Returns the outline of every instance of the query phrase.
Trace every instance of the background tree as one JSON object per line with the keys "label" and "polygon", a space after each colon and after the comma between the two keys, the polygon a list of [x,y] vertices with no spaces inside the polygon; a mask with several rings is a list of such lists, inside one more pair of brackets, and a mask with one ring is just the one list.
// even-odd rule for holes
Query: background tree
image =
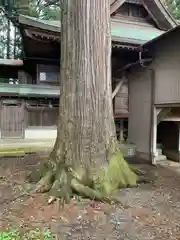
{"label": "background tree", "polygon": [[61,91],[58,126],[56,143],[48,161],[38,169],[38,173],[40,180],[37,186],[37,190],[42,191],[49,191],[51,196],[65,200],[68,200],[73,191],[90,198],[103,199],[109,199],[113,192],[121,187],[131,186],[136,184],[136,177],[122,157],[116,137],[112,105],[111,68],[111,43],[110,20],[110,13],[109,0],[64,0],[62,4],[61,39],[61,58],[60,87]]}
{"label": "background tree", "polygon": [[47,2],[43,0],[0,0],[0,8],[1,6],[0,17],[1,28],[0,35],[0,58],[21,58],[21,37],[18,28],[14,26],[14,25],[11,20],[14,17],[18,14],[22,14],[27,15],[41,19],[54,20],[60,20],[60,7],[56,4]]}
{"label": "background tree", "polygon": [[175,19],[180,20],[180,0],[165,0],[164,3],[166,6],[168,10],[172,15]]}

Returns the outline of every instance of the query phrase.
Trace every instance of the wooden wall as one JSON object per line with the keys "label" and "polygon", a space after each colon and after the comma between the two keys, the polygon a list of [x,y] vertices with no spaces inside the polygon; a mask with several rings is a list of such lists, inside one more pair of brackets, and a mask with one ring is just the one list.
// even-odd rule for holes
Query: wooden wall
{"label": "wooden wall", "polygon": [[25,112],[25,117],[26,127],[44,127],[55,126],[57,125],[57,121],[59,108],[59,101],[58,99],[56,100],[32,100],[26,101],[24,110]]}
{"label": "wooden wall", "polygon": [[58,108],[58,100],[52,100],[51,104],[49,100],[37,100],[31,101],[33,100],[13,99],[1,99],[0,104],[0,134],[1,138],[24,138],[26,129],[33,128],[37,129],[39,128],[41,129],[50,127],[50,128],[54,126],[56,129],[57,123],[59,106]]}
{"label": "wooden wall", "polygon": [[56,126],[57,124],[58,111],[58,107],[48,108],[50,107],[34,107],[30,108],[25,108],[26,114],[26,121],[27,127],[41,127]]}
{"label": "wooden wall", "polygon": [[[129,96],[128,85],[128,80],[124,83],[123,84],[115,97],[115,101],[114,102],[115,106],[114,107],[115,113],[114,111],[115,116],[122,115],[127,115],[129,111],[129,99],[128,101]],[[117,80],[120,81],[120,79]]]}

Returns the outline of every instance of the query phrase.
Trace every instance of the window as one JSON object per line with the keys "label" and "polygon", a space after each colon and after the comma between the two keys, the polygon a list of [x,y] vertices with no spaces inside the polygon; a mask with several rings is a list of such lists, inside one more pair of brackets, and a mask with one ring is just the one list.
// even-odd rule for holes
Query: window
{"label": "window", "polygon": [[40,64],[39,66],[38,64],[37,71],[37,75],[39,76],[37,76],[39,80],[39,82],[45,82],[54,83],[58,83],[59,81],[59,74],[60,68],[58,66],[54,65],[46,65]]}

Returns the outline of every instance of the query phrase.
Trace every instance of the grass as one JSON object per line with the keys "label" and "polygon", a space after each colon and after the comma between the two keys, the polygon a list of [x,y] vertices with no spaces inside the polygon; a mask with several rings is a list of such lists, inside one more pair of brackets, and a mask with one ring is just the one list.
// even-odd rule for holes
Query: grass
{"label": "grass", "polygon": [[48,231],[41,232],[38,230],[34,230],[28,231],[24,233],[19,232],[21,231],[15,231],[12,230],[8,231],[0,232],[0,240],[23,240],[21,239],[26,240],[48,240],[52,239],[51,237],[51,233]]}

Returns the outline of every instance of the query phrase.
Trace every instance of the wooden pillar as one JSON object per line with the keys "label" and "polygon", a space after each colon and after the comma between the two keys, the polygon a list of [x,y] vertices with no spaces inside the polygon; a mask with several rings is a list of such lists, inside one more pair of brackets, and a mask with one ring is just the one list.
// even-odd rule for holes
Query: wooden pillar
{"label": "wooden pillar", "polygon": [[[112,77],[112,94],[115,88],[116,83],[115,78]],[[115,116],[115,98],[112,99],[113,109],[113,113]]]}
{"label": "wooden pillar", "polygon": [[180,163],[180,122],[178,122],[178,160]]}
{"label": "wooden pillar", "polygon": [[153,107],[153,118],[151,132],[152,130],[151,137],[152,135],[151,142],[151,160],[153,165],[156,165],[157,148],[157,111],[156,107]]}
{"label": "wooden pillar", "polygon": [[124,119],[120,119],[120,136],[119,139],[121,143],[124,139],[123,137],[124,127]]}

